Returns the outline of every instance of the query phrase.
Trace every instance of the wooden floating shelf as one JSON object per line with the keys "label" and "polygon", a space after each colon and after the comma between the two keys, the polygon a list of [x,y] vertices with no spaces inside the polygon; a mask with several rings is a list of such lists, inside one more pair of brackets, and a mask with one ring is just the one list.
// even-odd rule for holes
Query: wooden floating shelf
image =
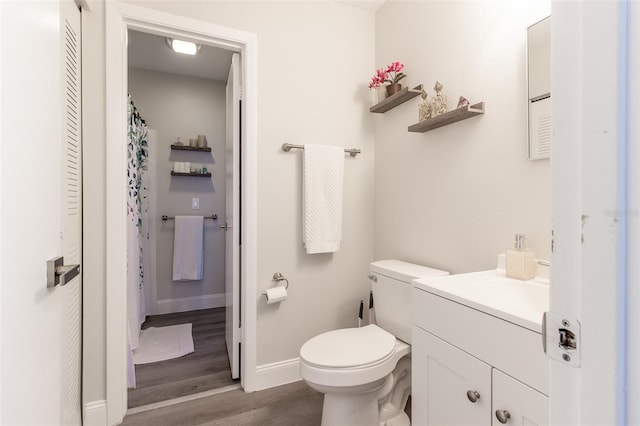
{"label": "wooden floating shelf", "polygon": [[464,106],[448,112],[434,118],[428,119],[412,125],[408,127],[408,132],[417,132],[422,133],[447,125],[485,113],[485,106],[484,101],[476,104]]}
{"label": "wooden floating shelf", "polygon": [[180,173],[172,171],[171,170],[171,175],[174,176],[183,176],[202,177],[210,177],[213,175],[210,173]]}
{"label": "wooden floating shelf", "polygon": [[370,112],[375,113],[383,113],[421,94],[423,86],[421,84],[410,90],[407,86],[398,92],[386,98],[382,101],[371,107],[370,108]]}
{"label": "wooden floating shelf", "polygon": [[196,151],[203,152],[211,152],[211,147],[205,147],[201,148],[197,147],[193,147],[186,145],[178,145],[172,144],[171,147],[172,150]]}

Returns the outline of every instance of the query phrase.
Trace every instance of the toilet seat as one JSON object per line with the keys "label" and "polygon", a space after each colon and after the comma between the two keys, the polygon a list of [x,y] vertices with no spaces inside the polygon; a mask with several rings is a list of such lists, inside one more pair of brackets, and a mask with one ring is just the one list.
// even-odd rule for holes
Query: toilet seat
{"label": "toilet seat", "polygon": [[369,325],[361,328],[352,328],[333,330],[319,335],[306,342],[300,350],[300,357],[307,364],[315,367],[329,369],[338,369],[363,367],[383,361],[391,355],[394,349],[396,337],[376,325]]}
{"label": "toilet seat", "polygon": [[310,339],[300,350],[300,369],[301,377],[310,384],[335,387],[348,387],[366,385],[382,380],[391,372],[400,358],[410,353],[411,347],[375,324],[360,328],[333,330]]}

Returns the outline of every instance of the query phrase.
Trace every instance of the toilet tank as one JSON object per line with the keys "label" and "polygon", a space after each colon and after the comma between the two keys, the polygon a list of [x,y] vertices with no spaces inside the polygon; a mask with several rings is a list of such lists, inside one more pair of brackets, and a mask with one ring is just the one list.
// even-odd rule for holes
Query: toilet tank
{"label": "toilet tank", "polygon": [[406,343],[411,343],[411,332],[413,321],[412,292],[413,287],[412,280],[414,279],[449,275],[449,272],[391,259],[374,262],[370,264],[371,284],[373,293],[376,324]]}

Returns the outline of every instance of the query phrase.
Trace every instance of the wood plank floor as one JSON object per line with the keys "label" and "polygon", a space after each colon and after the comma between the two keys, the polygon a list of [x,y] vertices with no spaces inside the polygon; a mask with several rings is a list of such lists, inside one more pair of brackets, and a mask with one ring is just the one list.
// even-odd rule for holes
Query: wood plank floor
{"label": "wood plank floor", "polygon": [[239,389],[208,397],[131,415],[125,417],[122,425],[127,426],[199,426],[204,425],[211,426],[215,425],[244,426],[255,425],[268,426],[272,425],[287,426],[320,426],[323,400],[323,394],[310,389],[303,380],[289,384],[248,394]]}
{"label": "wood plank floor", "polygon": [[129,390],[128,394],[129,408],[136,407],[232,385],[237,381],[232,380],[229,365],[225,341],[225,314],[224,307],[187,312],[153,316],[149,316],[141,328],[168,326],[192,322],[192,333],[194,340],[194,353],[179,358],[150,364],[136,365],[136,372],[137,388]]}
{"label": "wood plank floor", "polygon": [[[303,380],[290,384],[248,394],[238,389],[125,416],[122,425],[153,426],[212,426],[216,425],[243,426],[255,425],[306,426],[321,425],[323,394],[310,389]],[[138,388],[129,391],[129,409],[233,385],[238,382],[231,379],[225,344],[224,308],[213,309],[149,317],[143,327],[174,325],[189,322],[193,323],[194,353],[177,359],[136,366]],[[405,410],[410,415],[410,401]]]}

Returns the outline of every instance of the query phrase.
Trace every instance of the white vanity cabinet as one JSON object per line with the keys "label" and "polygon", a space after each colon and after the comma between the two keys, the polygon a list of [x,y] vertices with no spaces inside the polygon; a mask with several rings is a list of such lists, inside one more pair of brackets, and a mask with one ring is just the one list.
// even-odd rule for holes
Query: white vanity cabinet
{"label": "white vanity cabinet", "polygon": [[428,291],[429,287],[416,285],[413,296],[415,317],[412,340],[412,422],[413,426],[450,425],[548,425],[548,391],[547,362],[542,349],[541,333],[483,312],[477,308]]}
{"label": "white vanity cabinet", "polygon": [[492,391],[492,401],[493,405],[492,414],[492,425],[497,426],[503,424],[498,418],[498,412],[509,413],[508,425],[532,425],[548,425],[548,396],[541,393],[494,368],[492,371],[493,382]]}
{"label": "white vanity cabinet", "polygon": [[413,426],[440,425],[458,425],[463,426],[489,424],[491,416],[491,366],[449,344],[416,326],[412,338],[412,422]]}

